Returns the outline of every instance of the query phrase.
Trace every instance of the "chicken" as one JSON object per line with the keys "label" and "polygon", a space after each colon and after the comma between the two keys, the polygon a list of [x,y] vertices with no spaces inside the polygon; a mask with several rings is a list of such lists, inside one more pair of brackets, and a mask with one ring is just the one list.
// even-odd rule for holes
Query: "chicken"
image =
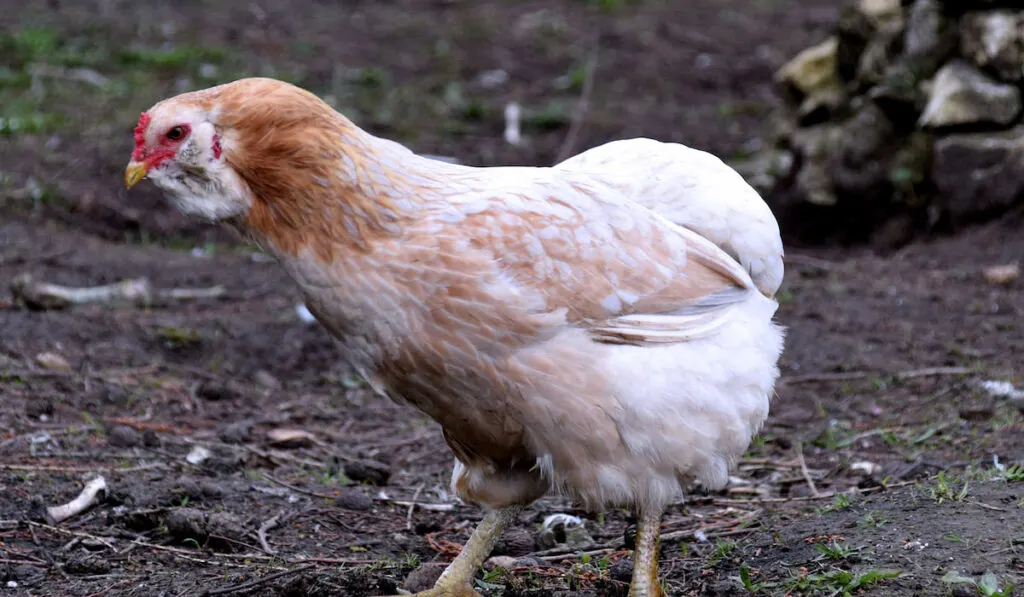
{"label": "chicken", "polygon": [[230,224],[275,257],[301,290],[309,310],[338,339],[340,354],[381,393],[416,407],[438,422],[455,457],[452,488],[463,500],[486,509],[483,521],[426,597],[477,595],[471,581],[502,531],[524,507],[553,490],[572,497],[588,508],[629,507],[638,515],[631,596],[663,595],[658,576],[658,540],[663,511],[692,484],[718,489],[768,415],[785,330],[773,321],[783,270],[783,251],[776,220],[758,194],[734,171],[706,152],[647,139],[617,141],[584,152],[553,167],[468,167],[422,158],[399,144],[368,134],[308,91],[272,79],[251,78],[166,99],[142,114],[135,132],[135,150],[124,174],[128,188],[148,177],[182,213]]}

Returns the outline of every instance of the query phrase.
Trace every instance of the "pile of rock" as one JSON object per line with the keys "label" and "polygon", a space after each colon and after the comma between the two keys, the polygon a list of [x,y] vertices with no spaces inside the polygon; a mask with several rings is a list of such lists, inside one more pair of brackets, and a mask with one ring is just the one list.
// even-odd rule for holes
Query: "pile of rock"
{"label": "pile of rock", "polygon": [[752,182],[773,199],[784,198],[777,206],[785,219],[787,210],[831,214],[837,224],[860,226],[869,234],[877,234],[895,220],[904,229],[974,221],[1002,213],[1024,199],[1024,122],[1021,91],[1024,84],[1024,11],[1020,2],[989,0],[859,0],[842,8],[833,36],[795,56],[777,72],[776,79],[787,101],[771,151],[759,160],[769,164]]}

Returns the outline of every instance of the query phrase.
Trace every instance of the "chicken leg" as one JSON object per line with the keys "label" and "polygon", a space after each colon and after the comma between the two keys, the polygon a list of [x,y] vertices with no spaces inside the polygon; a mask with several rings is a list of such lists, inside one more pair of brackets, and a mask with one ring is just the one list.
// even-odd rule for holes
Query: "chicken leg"
{"label": "chicken leg", "polygon": [[635,539],[635,548],[633,554],[634,565],[628,597],[666,597],[659,582],[658,559],[659,553],[660,527],[663,513],[659,510],[655,512],[647,512],[641,511],[638,517],[637,528]]}
{"label": "chicken leg", "polygon": [[481,597],[480,593],[473,589],[473,579],[476,572],[490,553],[502,532],[515,518],[521,510],[522,506],[510,506],[489,511],[477,527],[459,554],[444,571],[432,589],[413,594],[413,597]]}

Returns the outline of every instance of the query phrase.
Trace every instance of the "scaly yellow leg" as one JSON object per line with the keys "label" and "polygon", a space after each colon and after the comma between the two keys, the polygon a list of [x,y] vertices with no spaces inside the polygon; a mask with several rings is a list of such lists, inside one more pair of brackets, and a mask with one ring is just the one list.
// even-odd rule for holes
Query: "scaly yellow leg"
{"label": "scaly yellow leg", "polygon": [[512,522],[521,510],[521,506],[513,506],[489,511],[478,525],[460,553],[443,572],[433,588],[423,592],[415,593],[413,597],[481,597],[479,593],[473,589],[473,579],[476,572],[490,553],[504,529]]}
{"label": "scaly yellow leg", "polygon": [[659,509],[657,513],[643,512],[639,513],[633,555],[634,565],[628,597],[666,597],[659,582],[658,560],[659,552],[660,526],[662,518],[662,513]]}

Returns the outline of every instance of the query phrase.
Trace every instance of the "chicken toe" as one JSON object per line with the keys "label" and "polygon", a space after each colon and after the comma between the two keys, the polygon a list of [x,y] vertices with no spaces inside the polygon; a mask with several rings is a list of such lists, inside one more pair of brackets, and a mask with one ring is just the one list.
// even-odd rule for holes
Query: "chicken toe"
{"label": "chicken toe", "polygon": [[415,593],[410,595],[400,596],[397,595],[393,597],[483,597],[480,593],[475,590],[468,584],[458,583],[460,584],[452,583],[453,584],[443,586],[439,585],[425,591]]}

